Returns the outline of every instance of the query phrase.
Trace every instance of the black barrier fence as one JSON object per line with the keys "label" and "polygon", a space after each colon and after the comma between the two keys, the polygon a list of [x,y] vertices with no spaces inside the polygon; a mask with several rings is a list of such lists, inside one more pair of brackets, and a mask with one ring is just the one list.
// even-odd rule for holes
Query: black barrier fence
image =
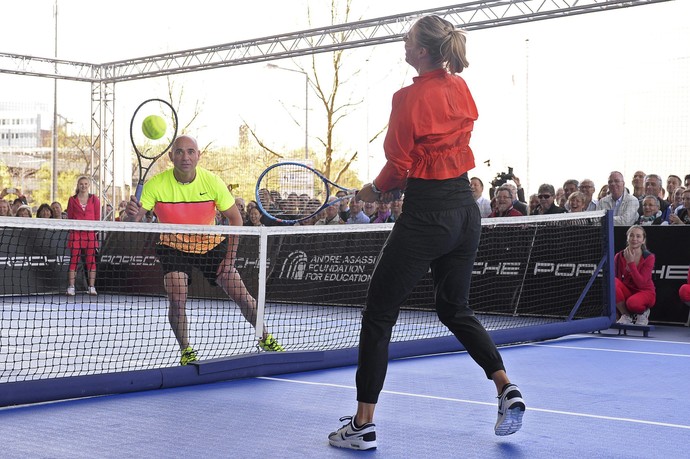
{"label": "black barrier fence", "polygon": [[35,228],[1,228],[0,259],[0,274],[2,278],[2,295],[25,295],[55,293],[65,288],[70,257],[67,247],[67,239],[68,231],[47,231]]}
{"label": "black barrier fence", "polygon": [[[481,246],[475,264],[471,294],[472,306],[478,312],[514,314],[544,314],[543,305],[549,301],[549,292],[566,289],[582,291],[595,269],[601,247],[589,243],[591,229],[571,226],[534,234],[535,245],[526,243],[508,233],[520,229],[483,227]],[[362,305],[378,252],[388,232],[327,234],[326,233],[269,235],[266,301],[312,304]],[[2,228],[2,241],[9,241],[0,248],[0,268],[3,272],[3,295],[19,295],[63,292],[66,285],[69,256],[66,246],[67,231],[46,231],[42,229]],[[154,252],[155,233],[108,233],[99,248],[98,291],[110,292],[164,295],[162,273]],[[648,248],[657,256],[654,280],[657,290],[657,302],[650,317],[653,322],[683,324],[688,320],[688,308],[678,299],[678,289],[686,281],[690,255],[690,228],[686,226],[646,227]],[[236,265],[251,293],[256,295],[258,289],[259,241],[257,236],[241,236]],[[604,306],[601,282],[598,278],[577,313],[590,317],[600,315]],[[405,307],[424,309],[432,307],[432,280],[428,276],[416,287]],[[223,297],[222,291],[216,287],[210,289],[204,279],[195,272],[189,296]],[[560,317],[569,314],[572,304],[550,305],[549,314]],[[615,227],[615,251],[625,247],[625,227]],[[589,250],[588,262],[575,261],[574,255]],[[369,239],[365,247],[358,242],[364,235]],[[310,297],[309,292],[320,295],[320,299]],[[562,245],[565,240],[577,242]]]}
{"label": "black barrier fence", "polygon": [[[601,228],[592,226],[534,227],[527,230],[521,227],[486,227],[482,228],[482,239],[475,263],[470,295],[474,311],[494,314],[551,316],[562,318],[570,314],[575,302],[596,270],[602,255],[602,246],[594,244],[554,251],[560,241],[596,238],[600,240]],[[375,266],[377,255],[387,236],[387,233],[346,233],[326,234],[319,233],[269,236],[269,240],[279,238],[281,242],[272,244],[274,251],[271,255],[280,265],[270,267],[266,285],[267,301],[290,303],[325,304],[363,306],[369,281]],[[595,317],[606,315],[603,283],[599,275],[578,310],[578,317]],[[434,310],[432,277],[428,273],[414,290],[402,308]],[[572,304],[555,304],[549,293],[571,291]],[[319,288],[316,298],[311,298],[308,292]],[[365,234],[367,239],[367,244],[360,243]]]}

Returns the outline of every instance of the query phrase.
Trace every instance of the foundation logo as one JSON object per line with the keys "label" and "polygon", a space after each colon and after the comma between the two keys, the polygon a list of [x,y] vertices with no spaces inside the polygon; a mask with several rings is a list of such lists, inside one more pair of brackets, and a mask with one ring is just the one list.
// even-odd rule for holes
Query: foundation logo
{"label": "foundation logo", "polygon": [[279,277],[280,279],[303,280],[305,275],[308,259],[307,254],[302,251],[296,251],[289,254],[283,263]]}
{"label": "foundation logo", "polygon": [[377,257],[373,255],[352,255],[320,254],[309,257],[304,251],[293,251],[286,258],[281,267],[279,278],[288,280],[301,281],[319,281],[343,283],[369,283]]}

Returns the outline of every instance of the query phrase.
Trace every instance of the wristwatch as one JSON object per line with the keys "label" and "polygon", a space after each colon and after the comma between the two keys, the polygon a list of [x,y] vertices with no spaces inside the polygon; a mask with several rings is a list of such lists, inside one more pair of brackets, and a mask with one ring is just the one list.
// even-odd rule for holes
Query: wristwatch
{"label": "wristwatch", "polygon": [[372,180],[371,185],[372,191],[373,191],[378,194],[382,193],[381,192],[376,186]]}

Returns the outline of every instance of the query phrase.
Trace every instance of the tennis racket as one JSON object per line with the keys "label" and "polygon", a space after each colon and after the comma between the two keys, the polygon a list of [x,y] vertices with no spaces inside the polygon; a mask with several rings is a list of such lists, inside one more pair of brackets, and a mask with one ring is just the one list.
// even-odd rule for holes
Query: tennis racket
{"label": "tennis racket", "polygon": [[[271,166],[262,172],[258,179],[255,192],[258,208],[263,215],[275,222],[282,224],[292,224],[302,222],[315,216],[324,209],[328,207],[350,199],[355,196],[358,190],[345,188],[329,180],[315,169],[305,164],[294,162],[281,162]],[[344,191],[346,195],[330,201],[332,190]],[[277,202],[271,196],[278,197]]]}
{"label": "tennis racket", "polygon": [[[137,157],[139,173],[139,178],[135,193],[137,200],[141,198],[142,191],[145,179],[149,171],[155,162],[169,150],[177,135],[178,121],[177,114],[171,104],[164,100],[155,98],[146,100],[139,105],[132,116],[130,126],[130,138]],[[143,127],[144,120],[151,115],[160,117],[165,123],[165,133],[156,140],[146,136]]]}

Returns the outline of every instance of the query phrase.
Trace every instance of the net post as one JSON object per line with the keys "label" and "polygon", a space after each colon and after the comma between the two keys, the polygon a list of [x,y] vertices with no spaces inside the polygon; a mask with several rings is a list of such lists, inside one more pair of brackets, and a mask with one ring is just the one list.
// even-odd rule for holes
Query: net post
{"label": "net post", "polygon": [[255,329],[255,335],[258,340],[263,339],[264,317],[265,308],[266,288],[267,262],[267,251],[268,246],[267,242],[268,236],[268,231],[266,227],[260,227],[259,240],[259,259],[258,282],[258,289],[256,301],[257,305]]}
{"label": "net post", "polygon": [[613,210],[608,210],[602,219],[605,230],[604,239],[604,250],[606,254],[606,263],[604,267],[605,283],[604,283],[608,309],[608,314],[612,324],[616,322],[616,304],[615,281],[615,273],[614,258],[615,254],[614,243],[614,231]]}
{"label": "net post", "polygon": [[[598,264],[596,268],[592,274],[587,284],[580,295],[567,318],[568,321],[574,320],[573,319],[584,299],[586,295],[589,291],[596,278],[600,272],[603,274],[608,258],[608,254],[605,252],[602,258]],[[606,247],[606,243],[604,243],[604,248]],[[608,304],[608,301],[605,303]]]}

